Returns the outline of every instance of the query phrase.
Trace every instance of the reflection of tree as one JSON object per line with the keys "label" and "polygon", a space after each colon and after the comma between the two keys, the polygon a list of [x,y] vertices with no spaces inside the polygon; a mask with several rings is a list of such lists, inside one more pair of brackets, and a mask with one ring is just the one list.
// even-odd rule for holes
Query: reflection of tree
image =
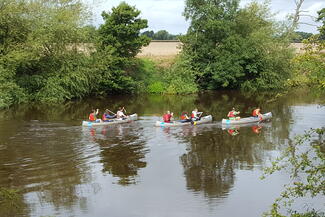
{"label": "reflection of tree", "polygon": [[[81,189],[78,187],[82,184],[92,182],[87,164],[87,159],[83,158],[83,143],[79,146],[80,138],[66,128],[62,127],[55,127],[37,122],[36,122],[20,128],[13,139],[5,138],[6,143],[4,145],[5,149],[0,152],[0,185],[7,188],[20,189],[23,194],[33,194],[37,193],[39,201],[52,204],[58,209],[62,207],[71,208],[76,204],[84,199]],[[23,216],[27,216],[29,211],[26,207],[29,206],[28,201],[23,200],[20,207],[24,208],[23,212],[19,207],[14,213],[24,213]],[[2,213],[6,208],[0,206],[0,213]],[[34,209],[30,206],[29,209]]]}
{"label": "reflection of tree", "polygon": [[253,133],[249,127],[242,129],[245,131],[236,137],[230,137],[226,132],[214,129],[215,128],[202,130],[196,133],[196,136],[187,136],[181,139],[188,141],[187,153],[183,155],[180,159],[183,166],[188,188],[197,191],[203,191],[207,197],[222,197],[226,195],[234,184],[235,169],[253,169],[255,164],[261,164],[264,160],[266,150],[274,149],[272,143],[267,142],[266,135],[263,131],[257,136],[252,136]]}
{"label": "reflection of tree", "polygon": [[96,141],[100,144],[101,150],[101,161],[103,164],[103,171],[111,174],[120,178],[118,182],[119,184],[124,185],[135,184],[135,177],[137,176],[139,168],[145,168],[147,164],[144,160],[145,159],[145,155],[148,151],[145,146],[145,142],[140,133],[141,132],[139,128],[128,127],[127,125],[120,125],[118,126],[110,126],[107,133],[107,137],[104,139],[99,139]]}

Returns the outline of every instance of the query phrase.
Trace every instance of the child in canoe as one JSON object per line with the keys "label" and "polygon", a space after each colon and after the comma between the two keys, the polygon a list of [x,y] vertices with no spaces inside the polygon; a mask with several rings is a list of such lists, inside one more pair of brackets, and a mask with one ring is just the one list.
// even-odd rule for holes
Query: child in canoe
{"label": "child in canoe", "polygon": [[127,119],[125,118],[129,117],[122,112],[125,111],[125,108],[123,107],[124,108],[120,107],[116,114],[116,117],[119,119]]}
{"label": "child in canoe", "polygon": [[182,114],[180,118],[181,118],[180,122],[184,123],[187,122],[191,122],[191,119],[188,117],[187,112],[182,112]]}
{"label": "child in canoe", "polygon": [[260,111],[260,109],[258,106],[257,108],[253,110],[252,115],[254,117],[258,117],[261,121],[262,119],[262,115]]}
{"label": "child in canoe", "polygon": [[92,122],[101,122],[101,120],[96,118],[98,117],[97,116],[99,112],[99,109],[92,109],[92,111],[89,116],[89,121]]}
{"label": "child in canoe", "polygon": [[163,121],[166,123],[170,123],[173,116],[173,115],[174,114],[169,111],[167,111],[167,113],[163,115]]}
{"label": "child in canoe", "polygon": [[192,111],[191,115],[191,119],[192,121],[196,121],[200,120],[201,116],[203,113],[204,112],[199,112],[197,108],[196,108]]}
{"label": "child in canoe", "polygon": [[104,122],[108,122],[111,120],[109,119],[113,119],[116,118],[116,114],[112,115],[109,114],[110,111],[107,109],[106,109],[102,117],[102,119]]}
{"label": "child in canoe", "polygon": [[238,116],[236,116],[240,114],[240,112],[235,110],[235,108],[232,108],[231,112],[230,110],[229,112],[227,116],[228,116],[229,120],[238,120],[241,118]]}

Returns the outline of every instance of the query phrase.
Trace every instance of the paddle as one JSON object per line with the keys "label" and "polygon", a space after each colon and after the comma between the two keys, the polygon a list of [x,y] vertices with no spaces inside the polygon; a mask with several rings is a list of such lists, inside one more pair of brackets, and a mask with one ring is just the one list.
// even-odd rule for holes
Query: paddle
{"label": "paddle", "polygon": [[125,113],[126,116],[127,114],[127,112],[125,108],[123,106],[123,109]]}
{"label": "paddle", "polygon": [[107,109],[106,110],[115,115],[117,115],[115,113]]}
{"label": "paddle", "polygon": [[203,113],[202,111],[198,118],[200,120],[201,117]]}

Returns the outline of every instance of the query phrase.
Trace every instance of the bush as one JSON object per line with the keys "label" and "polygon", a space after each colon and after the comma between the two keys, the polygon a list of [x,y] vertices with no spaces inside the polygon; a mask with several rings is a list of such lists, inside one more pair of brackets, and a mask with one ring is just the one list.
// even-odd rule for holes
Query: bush
{"label": "bush", "polygon": [[167,70],[165,75],[164,76],[164,80],[166,81],[167,85],[165,92],[165,93],[172,94],[185,94],[194,93],[198,91],[197,85],[195,79],[195,71],[190,67],[189,60],[186,56],[182,55],[181,55],[171,67],[171,68]]}

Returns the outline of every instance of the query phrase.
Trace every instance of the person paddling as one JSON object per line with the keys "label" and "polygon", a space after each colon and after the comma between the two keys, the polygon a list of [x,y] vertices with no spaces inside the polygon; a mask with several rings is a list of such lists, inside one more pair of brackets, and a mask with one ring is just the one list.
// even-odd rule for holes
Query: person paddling
{"label": "person paddling", "polygon": [[189,122],[192,120],[188,117],[187,112],[183,112],[180,118],[181,118],[180,122],[185,123],[185,122]]}
{"label": "person paddling", "polygon": [[258,106],[257,108],[253,110],[252,115],[254,117],[258,117],[261,121],[262,119],[262,114],[260,113],[260,109]]}
{"label": "person paddling", "polygon": [[[105,122],[111,121],[108,119],[111,119],[116,118],[116,114],[115,114],[107,109],[106,109],[103,115],[102,116],[102,120]],[[112,115],[108,114],[110,113],[114,114]]]}
{"label": "person paddling", "polygon": [[99,109],[92,109],[92,111],[89,116],[89,121],[94,122],[100,122],[100,119],[97,119],[97,116],[99,112]]}
{"label": "person paddling", "polygon": [[123,107],[124,108],[120,107],[116,114],[117,119],[118,118],[122,118],[123,119],[127,118],[127,115],[126,115],[122,112],[125,111],[125,108]]}
{"label": "person paddling", "polygon": [[240,117],[236,115],[240,114],[240,112],[235,110],[235,108],[232,108],[231,112],[230,110],[229,112],[227,116],[228,116],[229,120],[239,120],[240,118]]}
{"label": "person paddling", "polygon": [[201,116],[203,112],[198,112],[198,109],[196,108],[192,111],[191,116],[191,120],[194,121],[200,120]]}
{"label": "person paddling", "polygon": [[171,121],[172,116],[173,118],[173,113],[172,113],[169,111],[167,111],[167,113],[163,115],[163,121],[166,123],[170,123]]}

